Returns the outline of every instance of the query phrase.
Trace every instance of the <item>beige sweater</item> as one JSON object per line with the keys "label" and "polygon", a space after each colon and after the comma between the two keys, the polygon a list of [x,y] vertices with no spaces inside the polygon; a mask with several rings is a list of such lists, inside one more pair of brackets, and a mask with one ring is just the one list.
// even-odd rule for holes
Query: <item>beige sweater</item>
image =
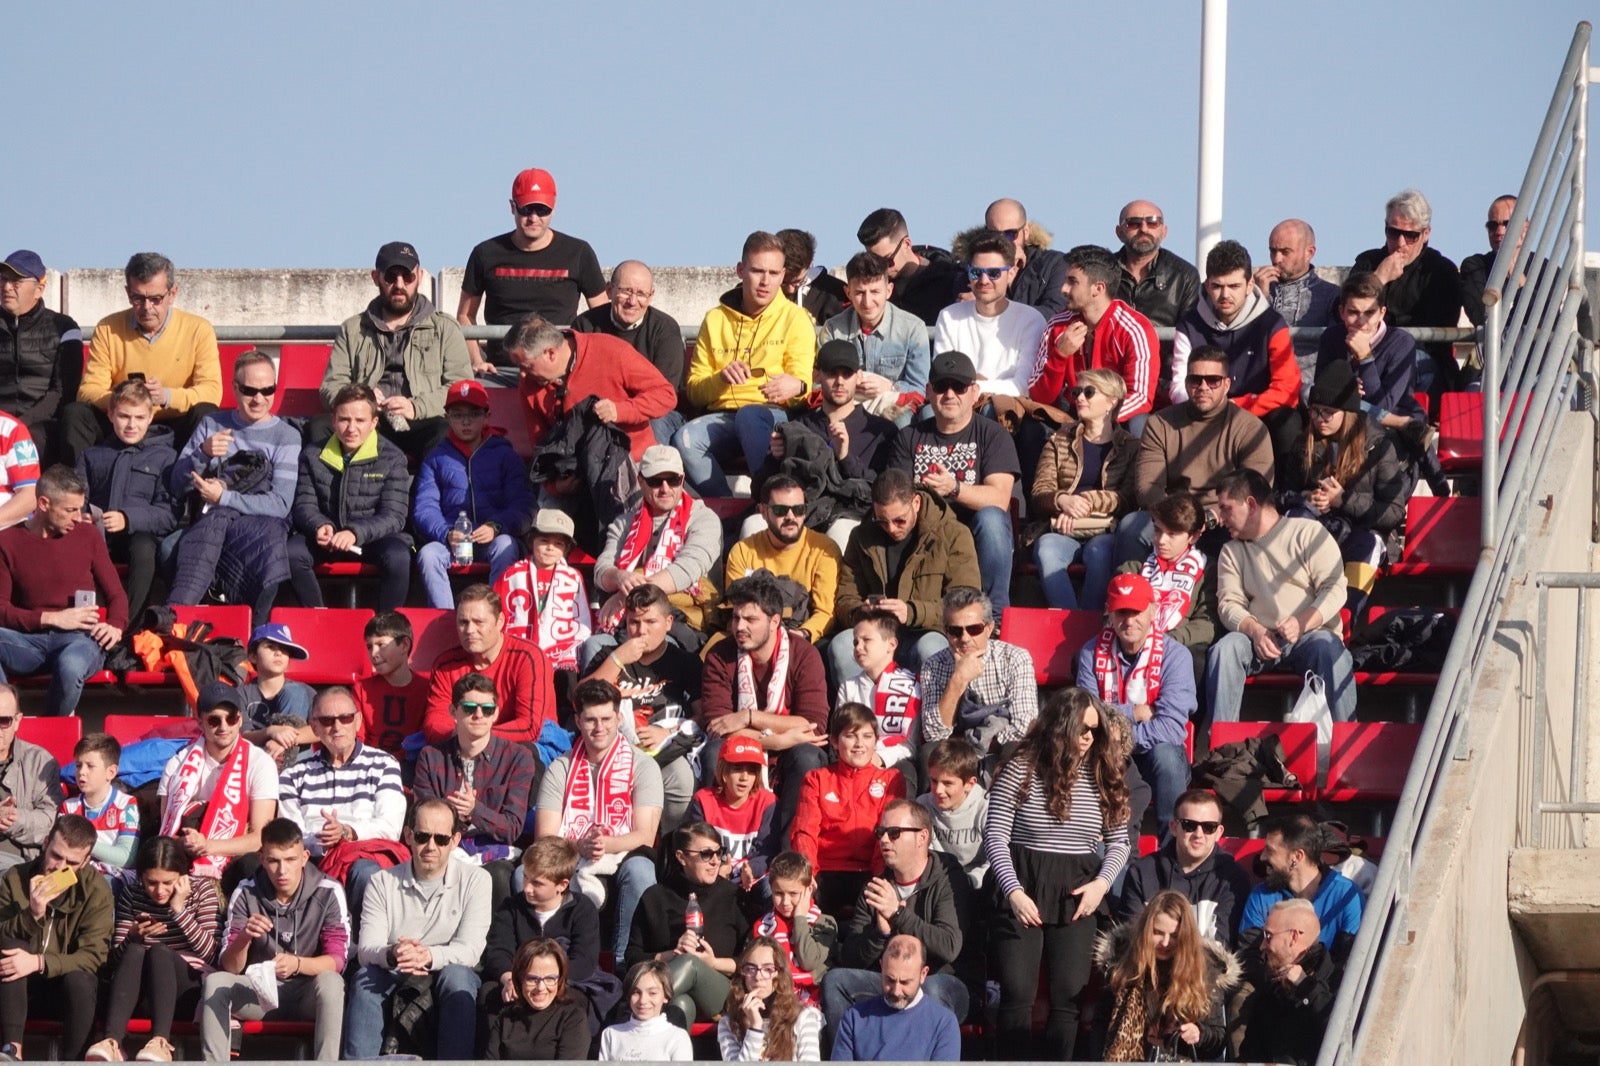
{"label": "beige sweater", "polygon": [[1227,631],[1237,631],[1244,618],[1253,617],[1270,629],[1289,616],[1298,615],[1313,607],[1320,611],[1324,628],[1336,634],[1341,632],[1340,610],[1344,607],[1347,590],[1341,553],[1333,537],[1316,520],[1281,517],[1272,528],[1255,541],[1230,541],[1221,549],[1217,570],[1218,617]]}

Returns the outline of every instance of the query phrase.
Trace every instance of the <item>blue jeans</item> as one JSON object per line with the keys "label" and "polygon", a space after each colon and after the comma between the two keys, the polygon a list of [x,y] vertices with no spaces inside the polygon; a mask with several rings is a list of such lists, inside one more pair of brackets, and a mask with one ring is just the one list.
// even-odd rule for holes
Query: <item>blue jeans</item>
{"label": "blue jeans", "polygon": [[[1041,535],[1034,545],[1034,554],[1047,604],[1050,608],[1103,610],[1112,568],[1112,561],[1115,539],[1111,533],[1098,534],[1085,541],[1069,536],[1051,532]],[[1076,593],[1066,568],[1081,558],[1086,570],[1081,599]]]}
{"label": "blue jeans", "polygon": [[634,913],[642,896],[646,890],[656,884],[655,866],[651,859],[644,856],[633,856],[623,862],[614,876],[614,890],[617,895],[617,907],[616,936],[613,946],[616,959],[622,959],[626,951]]}
{"label": "blue jeans", "polygon": [[350,909],[352,930],[353,935],[358,935],[366,891],[370,880],[383,869],[376,861],[368,859],[358,859],[350,865],[345,878],[345,888]]}
{"label": "blue jeans", "polygon": [[1153,551],[1153,521],[1148,511],[1140,510],[1126,515],[1118,524],[1114,534],[1113,569],[1131,561],[1142,563]]}
{"label": "blue jeans", "polygon": [[677,433],[685,423],[685,419],[681,413],[675,410],[650,420],[651,430],[656,442],[663,445],[671,446]]}
{"label": "blue jeans", "polygon": [[1190,776],[1190,767],[1183,744],[1157,743],[1151,749],[1134,752],[1133,759],[1141,775],[1151,785],[1158,828],[1158,839],[1164,845],[1171,835],[1170,823],[1173,816],[1177,797],[1187,789]]}
{"label": "blue jeans", "polygon": [[[435,541],[422,546],[417,553],[417,565],[431,608],[453,609],[455,605],[454,596],[450,583],[448,569],[452,562],[452,555],[448,545]],[[488,562],[489,567],[488,584],[493,585],[506,570],[520,557],[521,549],[516,538],[508,534],[499,534],[487,545],[474,545],[474,562]]]}
{"label": "blue jeans", "polygon": [[0,682],[8,681],[11,676],[36,674],[48,669],[51,673],[45,714],[70,715],[75,713],[86,680],[101,669],[104,663],[104,651],[87,633],[51,631],[28,633],[0,628]]}
{"label": "blue jeans", "polygon": [[[454,963],[432,973],[434,1005],[438,1030],[437,1058],[441,1060],[464,1060],[473,1058],[476,1050],[476,1000],[481,981],[471,967]],[[366,965],[358,970],[351,981],[347,997],[343,1053],[343,1059],[372,1059],[381,1054],[385,1021],[385,1003],[397,981],[398,974],[380,966]]]}
{"label": "blue jeans", "polygon": [[[832,968],[825,973],[821,983],[822,1006],[830,1039],[843,1015],[854,1003],[883,994],[882,975],[876,970]],[[931,973],[924,979],[923,992],[952,1010],[959,1022],[965,1022],[969,1006],[969,993],[963,982],[953,975],[944,973]]]}
{"label": "blue jeans", "polygon": [[728,497],[731,491],[720,460],[733,456],[735,449],[741,450],[751,473],[758,471],[770,453],[771,435],[775,426],[788,420],[783,409],[760,404],[750,404],[733,411],[718,411],[698,417],[688,422],[677,432],[674,441],[683,458],[686,478],[690,486],[702,497]]}
{"label": "blue jeans", "polygon": [[[918,674],[923,661],[949,646],[947,638],[936,630],[902,629],[899,635],[899,645],[895,655],[895,662],[914,674]],[[828,661],[832,672],[834,686],[858,676],[863,672],[854,659],[853,648],[853,629],[845,629],[830,639],[827,646]]]}
{"label": "blue jeans", "polygon": [[1006,510],[995,507],[985,507],[961,515],[961,520],[972,533],[984,592],[992,602],[997,623],[1002,612],[1009,604],[1009,589],[1012,573],[1014,542],[1010,517]]}
{"label": "blue jeans", "polygon": [[1340,637],[1324,628],[1301,635],[1277,660],[1270,662],[1258,658],[1250,638],[1238,632],[1226,633],[1211,647],[1206,663],[1206,683],[1212,722],[1237,722],[1240,718],[1240,705],[1246,678],[1274,667],[1298,673],[1313,672],[1322,678],[1333,719],[1342,722],[1353,720],[1356,704],[1356,691],[1352,673],[1352,660]]}

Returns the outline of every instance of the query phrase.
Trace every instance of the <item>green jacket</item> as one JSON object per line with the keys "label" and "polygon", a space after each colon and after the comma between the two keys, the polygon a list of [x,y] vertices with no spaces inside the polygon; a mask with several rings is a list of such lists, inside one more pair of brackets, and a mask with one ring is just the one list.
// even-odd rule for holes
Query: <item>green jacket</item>
{"label": "green jacket", "polygon": [[[472,378],[470,358],[463,335],[453,317],[434,309],[428,298],[419,296],[411,323],[402,329],[403,365],[409,392],[419,418],[442,418],[450,383]],[[343,386],[354,382],[376,387],[384,374],[384,351],[387,341],[372,317],[377,300],[367,310],[344,321],[335,342],[320,390],[323,405],[331,409],[333,398]]]}
{"label": "green jacket", "polygon": [[29,909],[29,888],[32,878],[43,871],[43,857],[10,868],[0,880],[0,939],[13,938],[26,942],[29,951],[44,956],[46,976],[53,978],[72,972],[96,973],[107,960],[113,928],[113,897],[106,879],[90,865],[78,872],[79,882],[48,906],[44,920],[36,920]]}
{"label": "green jacket", "polygon": [[957,586],[982,587],[973,538],[946,501],[920,487],[921,511],[896,582],[890,587],[887,556],[888,535],[869,516],[852,533],[841,561],[834,616],[842,627],[848,627],[852,613],[870,595],[880,595],[908,602],[908,627],[920,629],[939,629],[942,625],[942,600],[947,589]]}

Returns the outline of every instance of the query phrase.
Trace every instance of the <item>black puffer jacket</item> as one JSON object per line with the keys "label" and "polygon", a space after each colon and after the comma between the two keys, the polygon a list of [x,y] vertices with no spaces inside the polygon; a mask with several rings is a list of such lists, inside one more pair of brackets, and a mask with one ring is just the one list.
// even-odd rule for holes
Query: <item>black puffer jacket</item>
{"label": "black puffer jacket", "polygon": [[[1402,458],[1393,436],[1387,428],[1369,422],[1366,426],[1365,458],[1356,477],[1343,488],[1343,497],[1338,507],[1322,517],[1326,525],[1329,519],[1342,520],[1357,529],[1370,530],[1385,538],[1404,524],[1407,503],[1418,480],[1417,465]],[[1303,436],[1290,453],[1284,457],[1280,477],[1284,490],[1275,494],[1281,510],[1302,505],[1306,494],[1312,491],[1322,478],[1332,474],[1333,451],[1326,442],[1315,441],[1308,463]],[[1351,416],[1365,420],[1364,414]]]}
{"label": "black puffer jacket", "polygon": [[536,446],[529,465],[529,480],[535,485],[576,476],[585,484],[585,494],[566,507],[576,523],[579,545],[592,554],[601,552],[603,532],[624,510],[638,488],[627,435],[616,426],[603,423],[592,414],[597,397],[588,397],[571,409]]}
{"label": "black puffer jacket", "polygon": [[1284,985],[1269,974],[1258,957],[1246,965],[1246,980],[1254,987],[1240,1011],[1238,1023],[1244,1025],[1244,1035],[1237,1054],[1241,1060],[1308,1065],[1317,1059],[1338,986],[1341,973],[1320,941],[1310,947],[1300,961],[1303,977],[1294,986]]}
{"label": "black puffer jacket", "polygon": [[385,536],[404,532],[409,514],[410,477],[405,456],[396,445],[374,432],[347,462],[337,436],[329,438],[325,446],[308,446],[300,454],[298,482],[291,517],[294,529],[313,540],[318,529],[325,525],[354,532],[358,546],[370,543]]}
{"label": "black puffer jacket", "polygon": [[83,372],[84,344],[80,328],[73,318],[50,310],[41,303],[18,319],[0,312],[0,408],[27,424],[54,418],[63,402],[75,400]]}
{"label": "black puffer jacket", "polygon": [[126,516],[128,532],[165,535],[178,527],[179,506],[170,493],[169,474],[177,459],[172,429],[152,423],[143,441],[128,446],[115,438],[87,449],[79,456],[77,468],[88,484],[88,503],[107,511],[120,511]]}
{"label": "black puffer jacket", "polygon": [[[1194,266],[1165,248],[1159,248],[1155,259],[1142,280],[1136,282],[1125,266],[1121,268],[1115,297],[1131,305],[1157,326],[1174,327],[1180,317],[1195,306],[1199,299],[1200,283],[1198,272]],[[1119,266],[1123,263],[1119,254]]]}

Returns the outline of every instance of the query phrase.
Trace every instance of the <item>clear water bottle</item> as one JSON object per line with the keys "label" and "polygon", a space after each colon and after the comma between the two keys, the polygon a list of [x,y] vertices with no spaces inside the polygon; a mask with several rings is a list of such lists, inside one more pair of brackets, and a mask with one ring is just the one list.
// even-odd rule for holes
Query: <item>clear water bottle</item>
{"label": "clear water bottle", "polygon": [[452,547],[454,565],[463,566],[470,566],[473,562],[473,545],[469,539],[473,529],[472,524],[467,514],[464,510],[459,513],[451,531],[461,535],[461,539]]}
{"label": "clear water bottle", "polygon": [[703,912],[696,893],[691,892],[688,897],[685,918],[686,929],[693,932],[698,939],[703,939],[703,929],[704,921]]}

